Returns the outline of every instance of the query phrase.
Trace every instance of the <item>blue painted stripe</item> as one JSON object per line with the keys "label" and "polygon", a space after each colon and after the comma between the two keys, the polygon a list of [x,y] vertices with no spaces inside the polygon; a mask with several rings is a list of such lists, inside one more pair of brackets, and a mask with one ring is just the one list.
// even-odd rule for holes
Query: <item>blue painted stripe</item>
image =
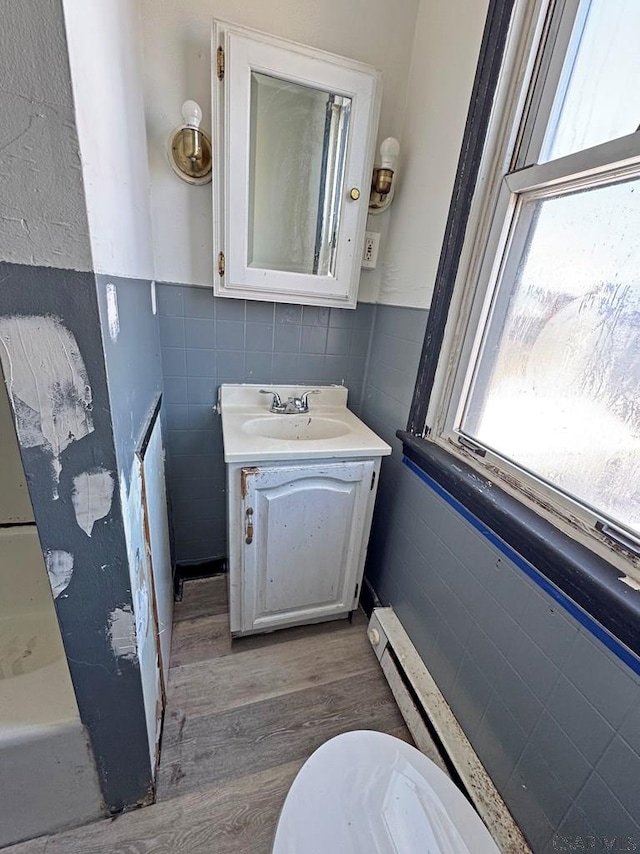
{"label": "blue painted stripe", "polygon": [[640,676],[640,660],[623,644],[606,630],[589,614],[585,611],[496,534],[470,511],[411,460],[404,455],[403,463],[494,546],[552,598],[579,623],[606,646],[615,656]]}

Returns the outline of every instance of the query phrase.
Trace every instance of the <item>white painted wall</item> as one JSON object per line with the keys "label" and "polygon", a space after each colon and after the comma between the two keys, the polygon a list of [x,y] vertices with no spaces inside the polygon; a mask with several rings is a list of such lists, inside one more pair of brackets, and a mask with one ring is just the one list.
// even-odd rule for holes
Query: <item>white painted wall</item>
{"label": "white painted wall", "polygon": [[[378,141],[389,135],[399,136],[419,0],[348,0],[263,0],[256,2],[241,0],[190,0],[189,4],[165,0],[141,0],[143,19],[145,96],[149,145],[155,266],[156,279],[166,281],[211,286],[213,279],[211,186],[191,187],[174,175],[167,162],[166,143],[171,130],[179,123],[181,103],[188,98],[198,100],[204,112],[203,127],[211,129],[210,44],[211,20],[217,17],[365,62],[383,71],[384,90]],[[362,273],[360,298],[375,302],[379,288],[381,273],[379,269]],[[387,213],[370,219],[368,228],[385,233]]]}
{"label": "white painted wall", "polygon": [[488,5],[487,0],[421,0],[416,29],[404,124],[400,138],[402,144],[395,199],[392,205],[388,239],[383,255],[382,278],[379,299],[381,303],[425,308],[430,305],[462,139]]}
{"label": "white painted wall", "polygon": [[[232,0],[193,0],[189,4],[152,0],[63,0],[83,171],[78,168],[78,143],[63,33],[55,0],[25,0],[20,5],[21,27],[27,21],[29,41],[38,47],[27,53],[0,36],[0,110],[4,119],[0,131],[0,173],[4,176],[0,205],[1,260],[87,270],[92,268],[106,274],[210,285],[213,277],[211,187],[189,187],[169,169],[165,151],[167,136],[179,120],[181,102],[190,96],[198,99],[205,113],[204,126],[210,128],[210,23],[214,15],[367,62],[383,70],[384,88],[379,140],[392,133],[402,142],[396,198],[389,213],[369,218],[368,229],[383,233],[378,270],[362,272],[360,299],[426,308],[430,302],[488,0],[398,0],[391,15],[386,0],[265,0],[261,4]],[[15,15],[17,10],[9,4],[4,14]],[[149,164],[144,160],[148,132]]]}
{"label": "white painted wall", "polygon": [[142,85],[140,15],[140,0],[63,0],[70,62],[94,267],[97,273],[145,279],[154,279],[146,133]]}
{"label": "white painted wall", "polygon": [[75,123],[64,30],[57,0],[21,0],[17,3],[3,3],[1,7],[0,48],[0,168],[1,183],[0,202],[0,261],[84,270],[92,269]]}

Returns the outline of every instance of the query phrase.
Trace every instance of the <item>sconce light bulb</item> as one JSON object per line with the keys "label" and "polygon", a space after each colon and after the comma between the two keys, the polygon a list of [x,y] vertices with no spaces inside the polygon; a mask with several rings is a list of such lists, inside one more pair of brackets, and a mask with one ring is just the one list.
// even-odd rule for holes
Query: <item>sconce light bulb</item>
{"label": "sconce light bulb", "polygon": [[392,170],[394,169],[396,159],[399,153],[400,147],[398,140],[392,137],[387,137],[382,143],[380,147],[381,163],[380,168]]}
{"label": "sconce light bulb", "polygon": [[202,111],[199,105],[194,100],[186,100],[182,106],[182,116],[186,126],[197,129],[199,128],[202,120]]}

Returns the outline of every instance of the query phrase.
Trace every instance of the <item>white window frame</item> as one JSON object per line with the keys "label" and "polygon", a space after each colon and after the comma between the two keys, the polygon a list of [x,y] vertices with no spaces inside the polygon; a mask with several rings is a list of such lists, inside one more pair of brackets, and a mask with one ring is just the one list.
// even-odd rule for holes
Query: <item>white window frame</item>
{"label": "white window frame", "polygon": [[535,163],[543,143],[543,130],[553,118],[552,110],[576,16],[585,12],[579,0],[516,0],[488,128],[444,336],[429,402],[423,435],[464,461],[622,571],[626,582],[640,590],[640,559],[634,537],[614,523],[476,441],[468,442],[457,429],[505,252],[510,240],[519,193],[533,191],[541,196],[552,194],[559,188],[604,182],[630,173],[640,175],[640,132],[546,163]]}

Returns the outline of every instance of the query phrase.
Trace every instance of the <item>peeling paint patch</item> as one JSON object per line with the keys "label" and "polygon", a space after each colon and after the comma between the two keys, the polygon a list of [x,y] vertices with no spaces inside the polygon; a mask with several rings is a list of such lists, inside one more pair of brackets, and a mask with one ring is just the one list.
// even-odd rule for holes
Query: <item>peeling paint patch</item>
{"label": "peeling paint patch", "polygon": [[139,550],[136,553],[136,577],[137,581],[134,596],[136,619],[136,629],[138,637],[146,639],[149,626],[150,605],[149,598],[149,589],[146,582],[145,571],[145,566],[140,555]]}
{"label": "peeling paint patch", "polygon": [[4,366],[8,390],[16,417],[18,439],[23,447],[43,446],[51,455],[55,487],[54,498],[58,498],[57,489],[61,469],[60,454],[72,443],[93,432],[92,410],[92,394],[85,365],[74,336],[56,316],[9,316],[0,318],[0,352]]}
{"label": "peeling paint patch", "polygon": [[107,283],[106,288],[106,295],[107,317],[109,334],[112,341],[116,342],[119,335],[120,328],[116,286],[112,283]]}
{"label": "peeling paint patch", "polygon": [[47,550],[45,553],[45,562],[54,599],[57,599],[60,594],[64,592],[70,582],[73,572],[74,559],[73,555],[63,550]]}
{"label": "peeling paint patch", "polygon": [[147,576],[149,567],[146,561],[146,547],[143,534],[144,529],[141,469],[139,460],[134,458],[130,481],[130,490],[127,489],[123,472],[120,477],[120,496],[128,553],[136,621],[136,633],[139,641],[141,658],[149,629],[151,604],[149,596],[149,588],[150,582]]}
{"label": "peeling paint patch", "polygon": [[102,468],[98,468],[81,474],[73,478],[73,485],[72,500],[77,522],[80,527],[90,537],[96,521],[107,516],[111,508],[114,486],[113,476],[109,471]]}
{"label": "peeling paint patch", "polygon": [[116,657],[132,661],[137,660],[137,651],[135,618],[131,606],[127,605],[111,612],[108,621],[108,635],[112,650]]}

